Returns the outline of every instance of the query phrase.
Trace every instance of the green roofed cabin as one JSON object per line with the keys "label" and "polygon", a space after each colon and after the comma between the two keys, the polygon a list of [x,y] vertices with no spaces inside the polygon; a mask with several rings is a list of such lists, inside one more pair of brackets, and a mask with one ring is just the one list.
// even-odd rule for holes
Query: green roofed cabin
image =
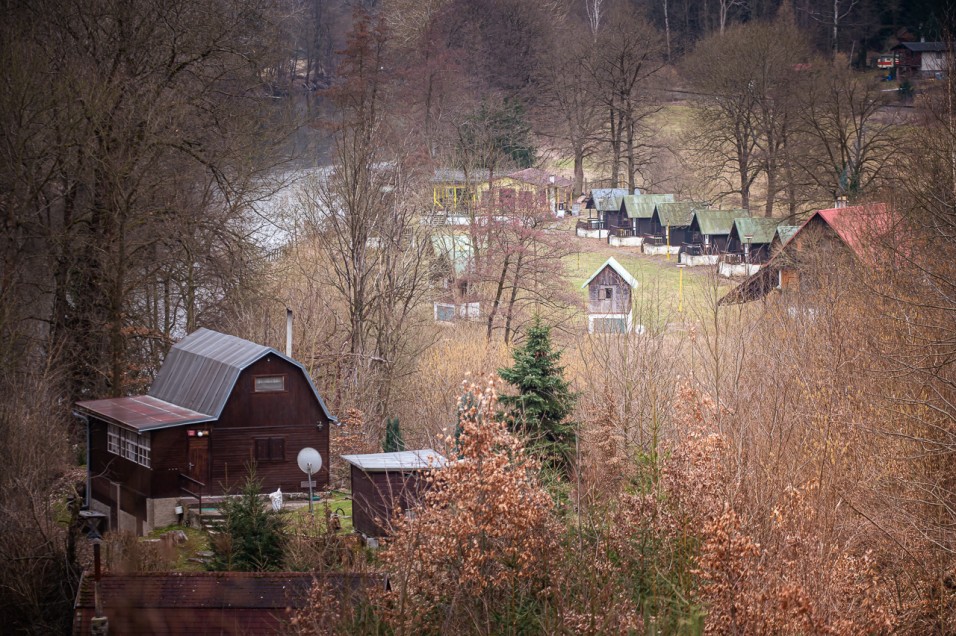
{"label": "green roofed cabin", "polygon": [[617,235],[642,237],[651,233],[651,218],[658,203],[674,201],[674,194],[635,194],[621,197],[618,209],[612,212],[608,212],[606,216],[609,229],[619,228]]}
{"label": "green roofed cabin", "polygon": [[732,209],[728,210],[712,209],[697,209],[688,228],[689,239],[687,253],[702,255],[716,255],[726,251],[730,233],[733,227],[735,219],[750,216],[749,211],[744,209]]}
{"label": "green roofed cabin", "polygon": [[762,217],[741,217],[735,219],[728,239],[726,253],[739,255],[741,262],[749,264],[759,264],[767,262],[771,255],[771,245],[777,234],[777,230],[783,219]]}
{"label": "green roofed cabin", "polygon": [[677,202],[665,202],[656,205],[650,221],[650,230],[651,238],[644,243],[644,253],[658,255],[668,253],[677,255],[688,241],[688,229],[694,217],[695,210],[708,208],[706,203],[689,201]]}

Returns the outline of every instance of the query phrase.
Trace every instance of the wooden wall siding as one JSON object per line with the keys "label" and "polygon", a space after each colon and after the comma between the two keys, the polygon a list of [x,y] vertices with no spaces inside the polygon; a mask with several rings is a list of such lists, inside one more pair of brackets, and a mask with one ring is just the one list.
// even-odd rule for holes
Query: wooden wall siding
{"label": "wooden wall siding", "polygon": [[[246,466],[255,459],[255,439],[261,437],[283,437],[285,460],[280,462],[261,462],[256,464],[256,475],[262,481],[264,490],[271,491],[281,487],[285,491],[304,491],[300,483],[307,478],[296,463],[297,454],[303,447],[312,447],[319,451],[323,460],[323,468],[315,476],[318,488],[328,484],[329,448],[329,423],[314,396],[305,377],[298,368],[275,356],[266,356],[242,372],[218,422],[211,426],[210,453],[210,481],[225,490],[238,491],[246,474]],[[284,374],[286,378],[286,390],[282,392],[254,393],[254,376]]]}
{"label": "wooden wall siding", "polygon": [[354,529],[367,536],[378,537],[388,534],[388,526],[395,513],[395,505],[402,512],[420,501],[426,487],[426,483],[420,472],[375,472],[367,473],[355,466],[351,466],[352,500],[353,498],[352,519]]}
{"label": "wooden wall siding", "polygon": [[[589,296],[588,313],[610,314],[608,313],[625,314],[630,313],[632,307],[631,296],[631,286],[609,266],[607,266],[590,282],[588,290]],[[607,287],[612,287],[614,291],[611,300],[603,298],[603,290]]]}

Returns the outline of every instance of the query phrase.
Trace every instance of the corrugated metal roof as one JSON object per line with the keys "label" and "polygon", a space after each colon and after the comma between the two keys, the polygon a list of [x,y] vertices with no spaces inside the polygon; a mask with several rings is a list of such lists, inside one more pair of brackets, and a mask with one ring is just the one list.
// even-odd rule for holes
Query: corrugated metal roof
{"label": "corrugated metal roof", "polygon": [[417,470],[444,467],[447,462],[446,458],[432,449],[369,454],[351,455],[342,455],[342,459],[354,466],[366,472],[375,472],[409,470]]}
{"label": "corrugated metal roof", "polygon": [[742,242],[747,242],[746,236],[751,236],[749,243],[753,245],[758,245],[769,244],[773,239],[776,234],[776,230],[783,219],[778,218],[756,217],[739,217],[734,219],[731,235],[735,237]]}
{"label": "corrugated metal roof", "polygon": [[696,224],[702,234],[711,235],[729,235],[734,224],[735,218],[750,217],[749,210],[740,209],[728,210],[699,209],[695,211],[694,220],[691,225]]}
{"label": "corrugated metal roof", "polygon": [[124,425],[142,432],[169,427],[213,421],[216,417],[179,406],[147,395],[78,402],[76,406],[79,412],[97,417],[106,421]]}
{"label": "corrugated metal roof", "polygon": [[638,281],[613,257],[609,257],[606,262],[596,269],[596,270],[586,282],[582,285],[582,289],[586,288],[597,275],[607,267],[610,267],[624,279],[632,288],[636,288],[638,285]]}
{"label": "corrugated metal roof", "polygon": [[657,203],[655,210],[659,221],[662,226],[668,226],[677,228],[689,226],[693,218],[694,211],[697,209],[706,209],[706,203],[698,202],[665,202]]}
{"label": "corrugated metal roof", "polygon": [[240,373],[251,364],[268,355],[274,355],[298,367],[304,374],[323,411],[330,420],[335,421],[315,387],[306,369],[299,362],[287,357],[274,349],[233,336],[202,328],[189,335],[171,348],[149,392],[151,396],[185,408],[219,417]]}
{"label": "corrugated metal roof", "polygon": [[647,219],[651,218],[658,203],[674,202],[674,194],[636,194],[623,197],[624,208],[628,218],[632,218]]}

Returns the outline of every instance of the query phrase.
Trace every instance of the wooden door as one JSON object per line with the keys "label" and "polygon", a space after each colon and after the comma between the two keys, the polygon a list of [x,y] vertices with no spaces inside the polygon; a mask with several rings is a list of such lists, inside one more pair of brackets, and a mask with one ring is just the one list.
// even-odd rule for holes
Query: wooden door
{"label": "wooden door", "polygon": [[204,436],[200,437],[191,435],[188,439],[188,460],[189,476],[205,484],[208,480],[209,468],[208,456],[209,446],[209,436]]}

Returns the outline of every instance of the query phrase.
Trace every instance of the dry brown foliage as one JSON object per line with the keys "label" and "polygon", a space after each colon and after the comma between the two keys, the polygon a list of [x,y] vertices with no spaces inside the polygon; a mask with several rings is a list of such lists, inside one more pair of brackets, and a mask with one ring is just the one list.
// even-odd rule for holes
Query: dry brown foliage
{"label": "dry brown foliage", "polygon": [[[537,481],[538,465],[497,416],[497,395],[493,380],[484,388],[467,384],[461,412],[457,451],[449,451],[459,458],[430,476],[431,485],[421,509],[412,517],[396,520],[396,533],[381,557],[392,578],[392,591],[388,598],[388,617],[399,633],[415,633],[424,631],[493,633],[496,614],[508,616],[507,608],[548,592],[549,566],[557,556],[557,526],[552,516],[553,502]],[[447,443],[452,449],[457,441],[449,436]]]}

